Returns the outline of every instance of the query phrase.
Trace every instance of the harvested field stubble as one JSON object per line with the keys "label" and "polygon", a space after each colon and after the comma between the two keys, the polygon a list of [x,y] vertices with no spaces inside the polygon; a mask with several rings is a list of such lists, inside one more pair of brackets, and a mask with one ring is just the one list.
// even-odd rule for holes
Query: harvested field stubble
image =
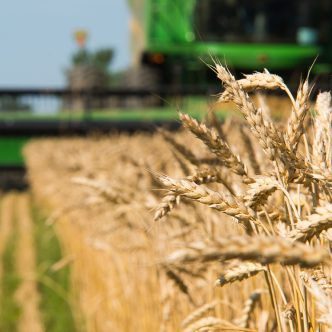
{"label": "harvested field stubble", "polygon": [[[151,136],[140,134],[132,136],[121,135],[104,138],[36,141],[26,148],[30,179],[36,196],[54,213],[48,221],[54,223],[65,247],[73,258],[73,277],[78,306],[85,316],[88,331],[218,331],[227,330],[250,331],[327,331],[332,328],[332,318],[330,242],[332,238],[331,196],[332,170],[330,146],[332,113],[330,93],[318,94],[314,117],[309,112],[310,85],[307,80],[300,83],[297,95],[293,97],[281,78],[266,71],[245,76],[243,80],[236,80],[227,69],[218,64],[213,68],[225,88],[218,101],[234,103],[245,120],[229,119],[222,126],[214,120],[203,125],[185,114],[179,116],[186,130],[173,134],[161,131]],[[259,108],[247,93],[261,89],[282,89],[292,105],[287,123],[274,123],[264,103]]]}

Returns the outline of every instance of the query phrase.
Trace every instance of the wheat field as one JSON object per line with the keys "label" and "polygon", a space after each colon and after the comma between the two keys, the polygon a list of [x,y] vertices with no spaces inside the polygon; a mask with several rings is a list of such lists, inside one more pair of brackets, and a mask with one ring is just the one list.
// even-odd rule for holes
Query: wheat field
{"label": "wheat field", "polygon": [[[57,140],[47,139],[31,142],[25,150],[30,180],[35,197],[48,213],[47,223],[54,227],[65,249],[72,272],[72,283],[76,309],[83,318],[87,331],[289,331],[332,331],[331,265],[332,215],[331,187],[332,183],[331,136],[332,110],[330,92],[322,92],[315,96],[315,105],[310,104],[311,85],[308,78],[300,82],[297,93],[293,96],[281,78],[265,70],[237,79],[222,64],[211,66],[223,86],[217,101],[236,105],[237,115],[221,124],[211,108],[203,124],[185,114],[178,114],[184,128],[175,134],[161,130],[154,134],[114,135],[107,137],[74,138]],[[285,121],[275,121],[263,95],[252,99],[255,91],[280,89],[289,100]]]}

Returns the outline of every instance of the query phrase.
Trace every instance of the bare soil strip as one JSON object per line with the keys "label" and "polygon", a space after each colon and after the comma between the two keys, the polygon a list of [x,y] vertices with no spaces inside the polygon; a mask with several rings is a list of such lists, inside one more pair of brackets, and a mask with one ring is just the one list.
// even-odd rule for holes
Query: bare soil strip
{"label": "bare soil strip", "polygon": [[36,277],[36,255],[34,243],[33,227],[33,223],[31,215],[29,195],[25,193],[17,196],[16,205],[18,238],[16,258],[16,266],[17,272],[22,281],[15,295],[15,298],[21,309],[21,314],[18,323],[17,322],[18,331],[31,332],[43,332],[44,328],[41,315],[39,308],[40,301],[41,299],[38,291]]}
{"label": "bare soil strip", "polygon": [[[14,223],[14,198],[15,200],[14,194],[8,194],[2,199],[0,217],[0,283],[3,279],[4,270],[3,265],[3,260],[2,262],[4,252],[9,238],[12,232]],[[0,287],[0,298],[2,295],[2,287]],[[0,310],[1,312],[1,307]]]}

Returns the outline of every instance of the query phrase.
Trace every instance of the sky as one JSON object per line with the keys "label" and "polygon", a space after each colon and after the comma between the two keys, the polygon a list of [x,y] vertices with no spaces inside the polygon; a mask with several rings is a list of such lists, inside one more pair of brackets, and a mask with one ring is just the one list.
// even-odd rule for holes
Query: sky
{"label": "sky", "polygon": [[65,85],[65,71],[70,65],[70,57],[77,48],[73,36],[74,30],[83,29],[88,31],[89,35],[87,47],[92,50],[104,47],[113,47],[116,53],[110,69],[117,70],[126,68],[129,64],[130,59],[129,52],[129,32],[128,28],[129,10],[126,0],[11,0],[2,2],[0,13],[0,87],[61,87]]}

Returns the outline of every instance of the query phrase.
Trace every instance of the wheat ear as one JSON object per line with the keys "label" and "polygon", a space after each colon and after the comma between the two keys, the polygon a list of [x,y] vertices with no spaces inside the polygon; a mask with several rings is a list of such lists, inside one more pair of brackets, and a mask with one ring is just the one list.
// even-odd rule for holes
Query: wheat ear
{"label": "wheat ear", "polygon": [[223,184],[228,191],[233,195],[235,195],[234,191],[231,184],[226,180],[226,175],[221,172],[220,168],[214,167],[201,167],[203,168],[198,168],[194,174],[192,175],[187,177],[188,180],[194,182],[199,185],[202,184],[215,183],[219,183]]}
{"label": "wheat ear", "polygon": [[180,113],[180,118],[184,126],[190,130],[196,137],[203,141],[210,151],[214,153],[226,167],[230,168],[234,172],[242,176],[247,176],[247,171],[244,165],[238,156],[233,153],[227,143],[222,140],[219,136],[216,130],[207,128],[205,124],[199,122],[195,119],[191,117],[187,114]]}
{"label": "wheat ear", "polygon": [[287,138],[286,142],[290,150],[296,151],[299,141],[303,133],[304,128],[303,126],[304,120],[306,116],[309,109],[309,100],[310,92],[308,80],[306,79],[302,84],[302,81],[300,85],[297,94],[295,107],[293,107],[291,115],[288,121],[287,128]]}
{"label": "wheat ear", "polygon": [[289,232],[289,238],[295,241],[299,241],[303,242],[310,241],[314,236],[318,236],[322,231],[327,230],[332,227],[332,204],[325,204],[324,206],[320,206],[316,208],[316,213],[309,216],[306,220],[298,222],[293,230]]}
{"label": "wheat ear", "polygon": [[258,263],[246,262],[238,262],[238,265],[231,268],[227,270],[223,273],[221,275],[217,280],[215,284],[217,285],[215,286],[223,286],[229,283],[232,283],[236,281],[241,281],[249,278],[256,275],[260,272],[266,270],[266,267]]}
{"label": "wheat ear", "polygon": [[[244,91],[249,92],[260,90],[272,90],[279,89],[284,90],[293,100],[293,98],[283,80],[280,76],[273,74],[269,73],[267,69],[262,72],[257,72],[253,74],[245,74],[244,76],[245,78],[237,80],[237,82],[241,87]],[[218,100],[220,102],[227,102],[232,100],[232,92],[227,89],[221,94]]]}
{"label": "wheat ear", "polygon": [[317,95],[315,107],[316,115],[314,118],[314,125],[315,133],[312,152],[313,156],[312,160],[318,167],[323,168],[329,168],[331,171],[331,152],[332,134],[331,130],[332,122],[331,92],[324,92]]}
{"label": "wheat ear", "polygon": [[169,191],[163,198],[156,211],[154,217],[154,221],[157,221],[165,216],[170,213],[170,211],[174,209],[175,206],[179,203],[180,197],[180,196],[171,191]]}
{"label": "wheat ear", "polygon": [[332,287],[331,282],[328,278],[321,267],[316,269],[309,272],[311,273],[304,271],[302,271],[300,276],[305,283],[310,286],[311,286],[314,281],[327,295],[331,296],[332,294]]}
{"label": "wheat ear", "polygon": [[195,200],[201,203],[223,212],[228,215],[234,217],[241,223],[249,230],[250,226],[249,222],[252,218],[249,211],[244,205],[237,201],[231,196],[223,193],[214,191],[202,185],[198,185],[185,179],[175,179],[165,176],[159,176],[159,180],[167,187],[172,191],[187,198]]}
{"label": "wheat ear", "polygon": [[[204,184],[216,182],[222,183],[229,192],[234,195],[234,192],[230,184],[227,182],[219,169],[215,167],[209,167],[197,169],[195,173],[187,177],[186,179],[197,184]],[[156,221],[162,218],[170,213],[175,207],[175,206],[179,204],[180,199],[180,195],[173,192],[169,191],[163,198],[156,211],[154,216],[154,220]]]}
{"label": "wheat ear", "polygon": [[165,260],[171,264],[180,263],[218,261],[219,260],[224,261],[231,259],[236,259],[255,262],[265,265],[265,264],[278,263],[285,265],[299,265],[303,267],[313,267],[323,263],[328,263],[330,258],[328,252],[323,249],[310,247],[300,242],[293,242],[283,238],[278,237],[256,236],[250,236],[245,235],[219,239],[213,244],[197,248],[193,243],[192,249],[180,250],[176,251]]}
{"label": "wheat ear", "polygon": [[271,177],[263,176],[258,176],[252,179],[255,181],[249,185],[249,188],[243,198],[246,205],[255,210],[259,206],[264,205],[269,196],[278,188],[278,182]]}
{"label": "wheat ear", "polygon": [[280,147],[285,144],[284,139],[272,123],[263,115],[261,110],[256,108],[245,91],[241,87],[232,74],[222,66],[217,64],[216,67],[217,77],[225,84],[227,89],[232,93],[232,100],[237,106],[247,121],[253,133],[260,143],[265,152],[271,160],[275,160],[280,153]]}
{"label": "wheat ear", "polygon": [[101,181],[91,179],[84,177],[73,177],[71,181],[76,184],[78,184],[86,186],[92,188],[98,192],[102,196],[108,200],[115,203],[129,203],[130,201],[131,200],[118,192],[114,192],[110,186],[106,183]]}

